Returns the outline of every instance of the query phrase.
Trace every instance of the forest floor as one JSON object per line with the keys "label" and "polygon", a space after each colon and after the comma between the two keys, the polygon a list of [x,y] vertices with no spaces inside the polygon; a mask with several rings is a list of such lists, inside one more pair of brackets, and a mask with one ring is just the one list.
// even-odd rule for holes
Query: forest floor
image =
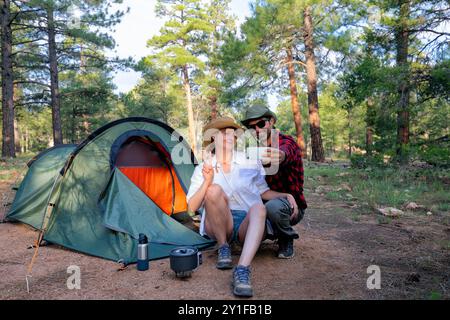
{"label": "forest floor", "polygon": [[[263,242],[252,266],[252,276],[255,294],[254,299],[450,299],[450,242],[449,185],[448,172],[432,169],[410,169],[379,172],[371,169],[361,170],[351,169],[342,162],[322,165],[308,164],[306,168],[305,195],[309,206],[302,222],[295,227],[301,238],[295,241],[295,256],[290,260],[282,260],[275,257],[277,246],[272,240]],[[35,264],[28,294],[25,280],[26,268],[35,250],[27,249],[37,239],[37,232],[21,224],[5,223],[0,225],[0,299],[233,299],[230,288],[232,270],[220,271],[215,268],[216,254],[214,250],[204,251],[203,264],[186,280],[179,280],[170,269],[168,259],[151,261],[149,272],[139,272],[133,264],[119,272],[119,265],[112,262],[75,252],[53,245],[41,247]],[[22,163],[18,160],[12,165],[0,164],[0,192],[5,199]],[[81,273],[81,289],[68,290],[67,285],[67,268],[72,265],[80,266]],[[373,265],[380,267],[381,289],[368,289],[367,282],[372,273],[367,268]],[[396,217],[387,217],[378,212],[377,207],[394,206],[404,212]],[[422,206],[414,209],[405,209],[405,205],[412,201]],[[238,250],[233,250],[234,263],[238,260]]]}

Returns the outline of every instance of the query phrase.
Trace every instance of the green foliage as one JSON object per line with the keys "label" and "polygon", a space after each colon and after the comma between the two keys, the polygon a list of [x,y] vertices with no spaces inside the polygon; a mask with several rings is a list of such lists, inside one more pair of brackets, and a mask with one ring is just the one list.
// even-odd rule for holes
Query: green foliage
{"label": "green foliage", "polygon": [[31,111],[23,109],[16,109],[16,117],[18,121],[18,127],[20,147],[20,151],[23,153],[35,153],[44,149],[51,147],[52,135],[51,112],[49,107]]}
{"label": "green foliage", "polygon": [[197,55],[200,51],[203,44],[202,42],[206,40],[206,33],[213,31],[212,26],[206,19],[206,11],[200,4],[200,0],[174,0],[166,1],[158,0],[157,5],[157,16],[166,18],[167,20],[161,29],[160,34],[152,37],[147,43],[148,46],[154,49],[155,53],[147,58],[153,62],[154,61],[162,67],[170,67],[175,70],[186,65],[190,65],[198,70],[202,70],[205,66],[203,61]]}
{"label": "green foliage", "polygon": [[108,116],[116,103],[116,99],[113,93],[114,88],[109,77],[104,73],[100,72],[90,73],[82,73],[69,72],[61,74],[60,79],[63,86],[61,93],[61,110],[63,134],[67,142],[76,143],[81,141],[95,129],[111,120]]}
{"label": "green foliage", "polygon": [[[229,13],[230,0],[158,0],[156,8],[158,16],[164,19],[164,25],[158,34],[147,42],[153,52],[138,63],[136,70],[142,72],[142,78],[132,90],[119,96],[115,95],[110,72],[132,65],[130,61],[106,58],[105,51],[115,46],[111,30],[126,12],[111,12],[110,5],[121,0],[70,1],[64,0],[13,1],[14,78],[16,82],[14,99],[21,151],[44,149],[51,144],[51,123],[48,62],[45,22],[47,8],[53,8],[56,18],[62,125],[65,142],[78,142],[92,130],[108,121],[122,117],[138,115],[159,119],[183,131],[188,125],[185,112],[186,98],[180,71],[184,65],[188,67],[195,121],[200,125],[209,119],[212,106],[215,100],[220,114],[240,115],[251,103],[277,98],[278,130],[295,136],[286,63],[286,48],[292,48],[304,137],[309,153],[310,139],[305,78],[302,10],[307,5],[312,7],[316,47],[321,131],[326,156],[333,159],[352,156],[353,166],[364,168],[377,167],[396,158],[399,96],[399,82],[407,78],[409,86],[409,143],[401,148],[413,160],[420,160],[436,166],[448,167],[449,144],[433,142],[449,135],[450,111],[450,67],[448,34],[442,33],[442,26],[448,19],[448,9],[443,1],[411,1],[410,17],[401,17],[398,2],[379,0],[364,1],[355,0],[347,1],[259,0],[251,2],[251,14],[237,31],[236,18]],[[398,29],[404,22],[411,28],[407,67],[396,65]],[[71,3],[77,6],[81,15],[80,25],[68,23],[72,17]],[[366,144],[366,132],[372,132],[373,144]],[[378,16],[373,17],[372,8],[378,8]]]}
{"label": "green foliage", "polygon": [[450,202],[448,197],[450,172],[437,168],[422,169],[418,168],[403,168],[389,165],[379,166],[370,166],[366,168],[342,168],[338,162],[334,165],[312,167],[307,164],[305,168],[306,188],[311,188],[317,192],[322,188],[330,199],[356,203],[362,214],[377,213],[376,208],[383,207],[394,207],[400,209],[412,201],[425,207],[421,210],[417,211],[416,214],[424,214],[429,211],[444,218],[448,216],[448,206]]}
{"label": "green foliage", "polygon": [[[276,128],[280,130],[282,133],[294,136],[296,135],[296,133],[291,104],[290,100],[285,100],[279,104],[276,110],[277,119]],[[307,125],[307,119],[303,117],[302,113],[302,125]]]}
{"label": "green foliage", "polygon": [[159,68],[155,65],[151,65],[146,61],[142,60],[136,69],[143,73],[143,77],[135,87],[129,92],[121,97],[121,102],[124,106],[124,110],[122,110],[121,116],[125,117],[132,116],[142,116],[156,119],[170,124],[178,128],[187,126],[183,102],[183,93],[177,82],[172,77],[172,73],[167,69]]}
{"label": "green foliage", "polygon": [[378,154],[370,156],[358,154],[353,154],[350,159],[352,167],[361,169],[371,167],[381,167],[385,165],[384,161],[383,156]]}
{"label": "green foliage", "polygon": [[444,146],[433,145],[425,146],[420,147],[419,152],[419,158],[424,161],[435,166],[440,167],[450,168],[450,146],[447,142]]}

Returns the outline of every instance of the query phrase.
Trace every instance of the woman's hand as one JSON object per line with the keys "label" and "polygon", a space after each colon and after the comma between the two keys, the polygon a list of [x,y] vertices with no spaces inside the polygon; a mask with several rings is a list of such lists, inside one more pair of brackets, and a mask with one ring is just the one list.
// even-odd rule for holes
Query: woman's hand
{"label": "woman's hand", "polygon": [[286,198],[290,204],[291,208],[293,211],[292,215],[290,217],[290,221],[294,221],[298,218],[298,214],[299,212],[297,204],[294,197],[290,194],[286,194]]}
{"label": "woman's hand", "polygon": [[204,161],[203,165],[202,172],[205,182],[206,186],[210,186],[212,184],[214,177],[214,170],[212,166],[212,157],[210,152],[205,152],[204,155]]}

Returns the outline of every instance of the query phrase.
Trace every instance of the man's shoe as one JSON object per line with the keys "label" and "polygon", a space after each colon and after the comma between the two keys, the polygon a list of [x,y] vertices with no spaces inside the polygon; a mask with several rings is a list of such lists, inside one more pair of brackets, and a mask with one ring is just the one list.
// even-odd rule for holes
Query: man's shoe
{"label": "man's shoe", "polygon": [[219,269],[231,269],[232,267],[231,249],[229,245],[225,244],[218,248],[218,258],[216,266]]}
{"label": "man's shoe", "polygon": [[233,294],[240,297],[252,297],[253,295],[253,291],[250,279],[251,272],[249,267],[239,265],[234,269],[233,276]]}
{"label": "man's shoe", "polygon": [[279,239],[278,243],[279,245],[278,254],[278,258],[283,259],[290,259],[294,257],[294,250],[293,243],[293,239]]}

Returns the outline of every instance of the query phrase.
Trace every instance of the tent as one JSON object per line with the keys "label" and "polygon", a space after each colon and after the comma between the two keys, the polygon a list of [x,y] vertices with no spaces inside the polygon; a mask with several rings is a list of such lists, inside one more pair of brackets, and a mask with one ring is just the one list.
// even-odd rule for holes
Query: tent
{"label": "tent", "polygon": [[42,152],[28,163],[29,168],[19,188],[5,220],[22,222],[44,232],[43,240],[91,255],[126,263],[134,263],[137,259],[137,247],[139,233],[144,233],[149,238],[149,256],[150,260],[167,257],[172,249],[181,245],[193,246],[202,249],[210,246],[214,243],[182,224],[191,218],[187,213],[186,196],[196,160],[189,146],[183,138],[169,126],[159,121],[140,117],[134,117],[115,121],[104,126],[92,133],[88,138],[78,145],[64,145],[51,148]]}

